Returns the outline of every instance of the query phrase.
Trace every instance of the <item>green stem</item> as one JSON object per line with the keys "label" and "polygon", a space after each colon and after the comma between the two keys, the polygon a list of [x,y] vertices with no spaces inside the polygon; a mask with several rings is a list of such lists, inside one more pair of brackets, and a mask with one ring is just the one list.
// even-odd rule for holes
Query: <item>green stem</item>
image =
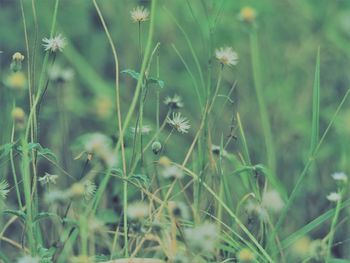
{"label": "green stem", "polygon": [[265,143],[268,164],[271,170],[275,172],[276,170],[276,159],[273,140],[270,123],[266,106],[262,85],[262,81],[260,65],[259,51],[257,33],[255,28],[252,28],[250,35],[250,43],[251,55],[253,71],[254,83],[256,93],[257,97],[260,115],[261,123],[263,131]]}

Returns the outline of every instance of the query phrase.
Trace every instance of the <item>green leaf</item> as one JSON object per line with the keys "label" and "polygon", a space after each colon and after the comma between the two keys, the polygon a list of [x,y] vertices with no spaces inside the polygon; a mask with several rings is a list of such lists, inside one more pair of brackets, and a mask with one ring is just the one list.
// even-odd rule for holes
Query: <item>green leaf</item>
{"label": "green leaf", "polygon": [[23,221],[25,222],[26,220],[26,215],[23,211],[19,210],[15,210],[7,209],[8,210],[4,210],[3,213],[5,214],[9,214],[14,215],[18,217]]}
{"label": "green leaf", "polygon": [[59,219],[60,222],[62,222],[61,216],[60,218],[57,214],[48,212],[41,212],[34,218],[34,222],[42,220],[47,218],[52,217]]}
{"label": "green leaf", "polygon": [[11,150],[14,146],[14,143],[9,143],[2,145],[0,148],[0,159],[2,159],[9,155],[11,151]]}
{"label": "green leaf", "polygon": [[[161,80],[157,78],[153,77],[149,77],[148,79],[147,77],[147,84],[157,84],[160,88],[164,88],[165,84],[164,81]],[[140,77],[140,73],[135,71],[135,70],[130,69],[126,69],[126,70],[121,71],[121,73],[125,73],[132,77],[133,79],[138,80]]]}

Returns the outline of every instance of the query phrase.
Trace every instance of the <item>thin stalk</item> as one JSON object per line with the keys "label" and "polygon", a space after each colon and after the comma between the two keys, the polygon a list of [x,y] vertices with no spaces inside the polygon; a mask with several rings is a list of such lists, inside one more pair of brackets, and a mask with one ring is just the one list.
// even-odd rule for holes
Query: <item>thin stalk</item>
{"label": "thin stalk", "polygon": [[[10,159],[11,169],[15,185],[16,193],[19,206],[20,210],[24,209],[23,208],[23,206],[20,193],[16,170],[15,168],[14,157],[13,147],[11,147],[10,154]],[[15,126],[15,124],[13,124],[11,134],[11,143],[14,144]]]}
{"label": "thin stalk", "polygon": [[260,115],[261,123],[263,131],[264,138],[266,150],[267,160],[269,166],[272,171],[276,172],[276,159],[273,140],[273,137],[267,109],[264,97],[262,82],[259,53],[258,40],[257,36],[257,32],[255,28],[253,28],[250,34],[250,43],[251,55],[253,71],[254,84],[257,97]]}

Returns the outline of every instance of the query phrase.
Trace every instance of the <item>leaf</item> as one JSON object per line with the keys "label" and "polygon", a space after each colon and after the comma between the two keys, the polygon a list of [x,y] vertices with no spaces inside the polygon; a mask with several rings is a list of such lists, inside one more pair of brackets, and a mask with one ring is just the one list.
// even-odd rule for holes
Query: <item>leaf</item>
{"label": "leaf", "polygon": [[26,215],[23,211],[19,210],[14,210],[6,209],[8,210],[4,210],[3,213],[6,214],[11,214],[16,216],[21,219],[21,220],[26,221]]}
{"label": "leaf", "polygon": [[57,215],[58,214],[47,212],[41,212],[34,218],[34,222],[42,220],[50,217],[54,217],[58,219],[59,219],[60,222],[64,221]]}
{"label": "leaf", "polygon": [[[164,81],[161,80],[157,78],[153,77],[149,77],[148,79],[147,77],[147,84],[157,84],[160,88],[164,88],[165,84]],[[140,76],[140,73],[135,71],[135,70],[130,69],[126,69],[126,70],[121,71],[121,73],[125,73],[132,77],[133,79],[138,80],[139,80]]]}
{"label": "leaf", "polygon": [[10,154],[11,150],[14,146],[14,143],[9,143],[2,145],[0,148],[0,159],[4,158]]}

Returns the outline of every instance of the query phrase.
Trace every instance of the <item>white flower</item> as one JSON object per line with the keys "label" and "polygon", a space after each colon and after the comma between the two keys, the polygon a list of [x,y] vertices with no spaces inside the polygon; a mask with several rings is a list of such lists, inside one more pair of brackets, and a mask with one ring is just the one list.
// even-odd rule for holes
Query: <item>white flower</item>
{"label": "white flower", "polygon": [[344,183],[347,182],[348,178],[346,174],[342,172],[337,172],[331,175],[332,177],[335,181],[344,182]]}
{"label": "white flower", "polygon": [[143,22],[147,20],[148,20],[149,14],[149,13],[148,9],[143,7],[144,6],[139,6],[135,8],[130,12],[132,20],[135,22]]}
{"label": "white flower", "polygon": [[223,47],[225,48],[220,48],[215,50],[215,54],[216,58],[217,59],[224,65],[233,66],[238,64],[238,56],[236,52],[230,47]]}
{"label": "white flower", "polygon": [[284,206],[284,202],[281,197],[279,193],[275,190],[271,190],[266,192],[265,192],[262,197],[262,201],[261,205],[267,209],[273,212],[278,213]]}
{"label": "white flower", "polygon": [[168,179],[179,179],[183,178],[184,174],[182,168],[181,170],[178,166],[172,165],[170,165],[161,170],[160,175],[165,178]]}
{"label": "white flower", "polygon": [[34,258],[34,257],[27,255],[29,256],[25,256],[18,259],[17,263],[39,263],[39,258],[37,257]]}
{"label": "white flower", "polygon": [[340,193],[332,192],[328,195],[327,194],[327,199],[332,202],[339,202],[337,201],[341,200],[341,195]]}
{"label": "white flower", "polygon": [[138,219],[139,220],[144,218],[148,216],[149,212],[149,207],[146,203],[142,202],[136,202],[128,205],[126,213],[129,218],[134,220]]}
{"label": "white flower", "polygon": [[11,191],[7,188],[9,188],[9,185],[7,181],[3,180],[4,181],[0,181],[0,199],[4,199],[8,196],[6,195]]}
{"label": "white flower", "polygon": [[184,230],[184,236],[192,250],[193,251],[197,253],[209,253],[214,251],[216,247],[219,236],[219,231],[216,225],[208,222],[206,222],[201,225],[197,226],[193,228],[188,228]]}
{"label": "white flower", "polygon": [[178,109],[183,107],[184,105],[182,101],[181,97],[175,94],[173,97],[171,97],[167,96],[164,101],[164,104],[173,109]]}
{"label": "white flower", "polygon": [[169,201],[168,206],[172,213],[175,217],[180,218],[187,220],[191,219],[190,218],[190,213],[189,208],[185,203],[181,202],[179,202]]}
{"label": "white flower", "polygon": [[174,128],[179,132],[183,133],[187,133],[190,126],[189,122],[185,117],[181,116],[181,113],[173,113],[172,118],[167,117],[167,122]]}
{"label": "white flower", "polygon": [[211,148],[212,153],[215,154],[220,155],[220,152],[222,157],[226,157],[228,156],[228,152],[224,149],[221,150],[221,147],[217,145],[212,145]]}
{"label": "white flower", "polygon": [[143,134],[147,134],[152,130],[149,125],[144,125],[140,128],[141,127],[137,127],[137,130],[135,127],[131,127],[131,132],[134,133],[135,133],[136,129],[138,133],[141,132]]}
{"label": "white flower", "polygon": [[66,44],[65,38],[62,37],[61,34],[59,34],[55,37],[51,38],[44,38],[42,39],[44,48],[45,48],[45,51],[55,52],[58,50],[62,52]]}
{"label": "white flower", "polygon": [[72,80],[74,76],[74,71],[70,68],[63,68],[55,64],[50,68],[49,69],[48,74],[51,81],[60,82],[68,82]]}
{"label": "white flower", "polygon": [[45,174],[44,176],[38,178],[38,181],[43,185],[53,183],[51,184],[56,184],[56,181],[59,176],[58,175],[54,175],[46,173]]}

